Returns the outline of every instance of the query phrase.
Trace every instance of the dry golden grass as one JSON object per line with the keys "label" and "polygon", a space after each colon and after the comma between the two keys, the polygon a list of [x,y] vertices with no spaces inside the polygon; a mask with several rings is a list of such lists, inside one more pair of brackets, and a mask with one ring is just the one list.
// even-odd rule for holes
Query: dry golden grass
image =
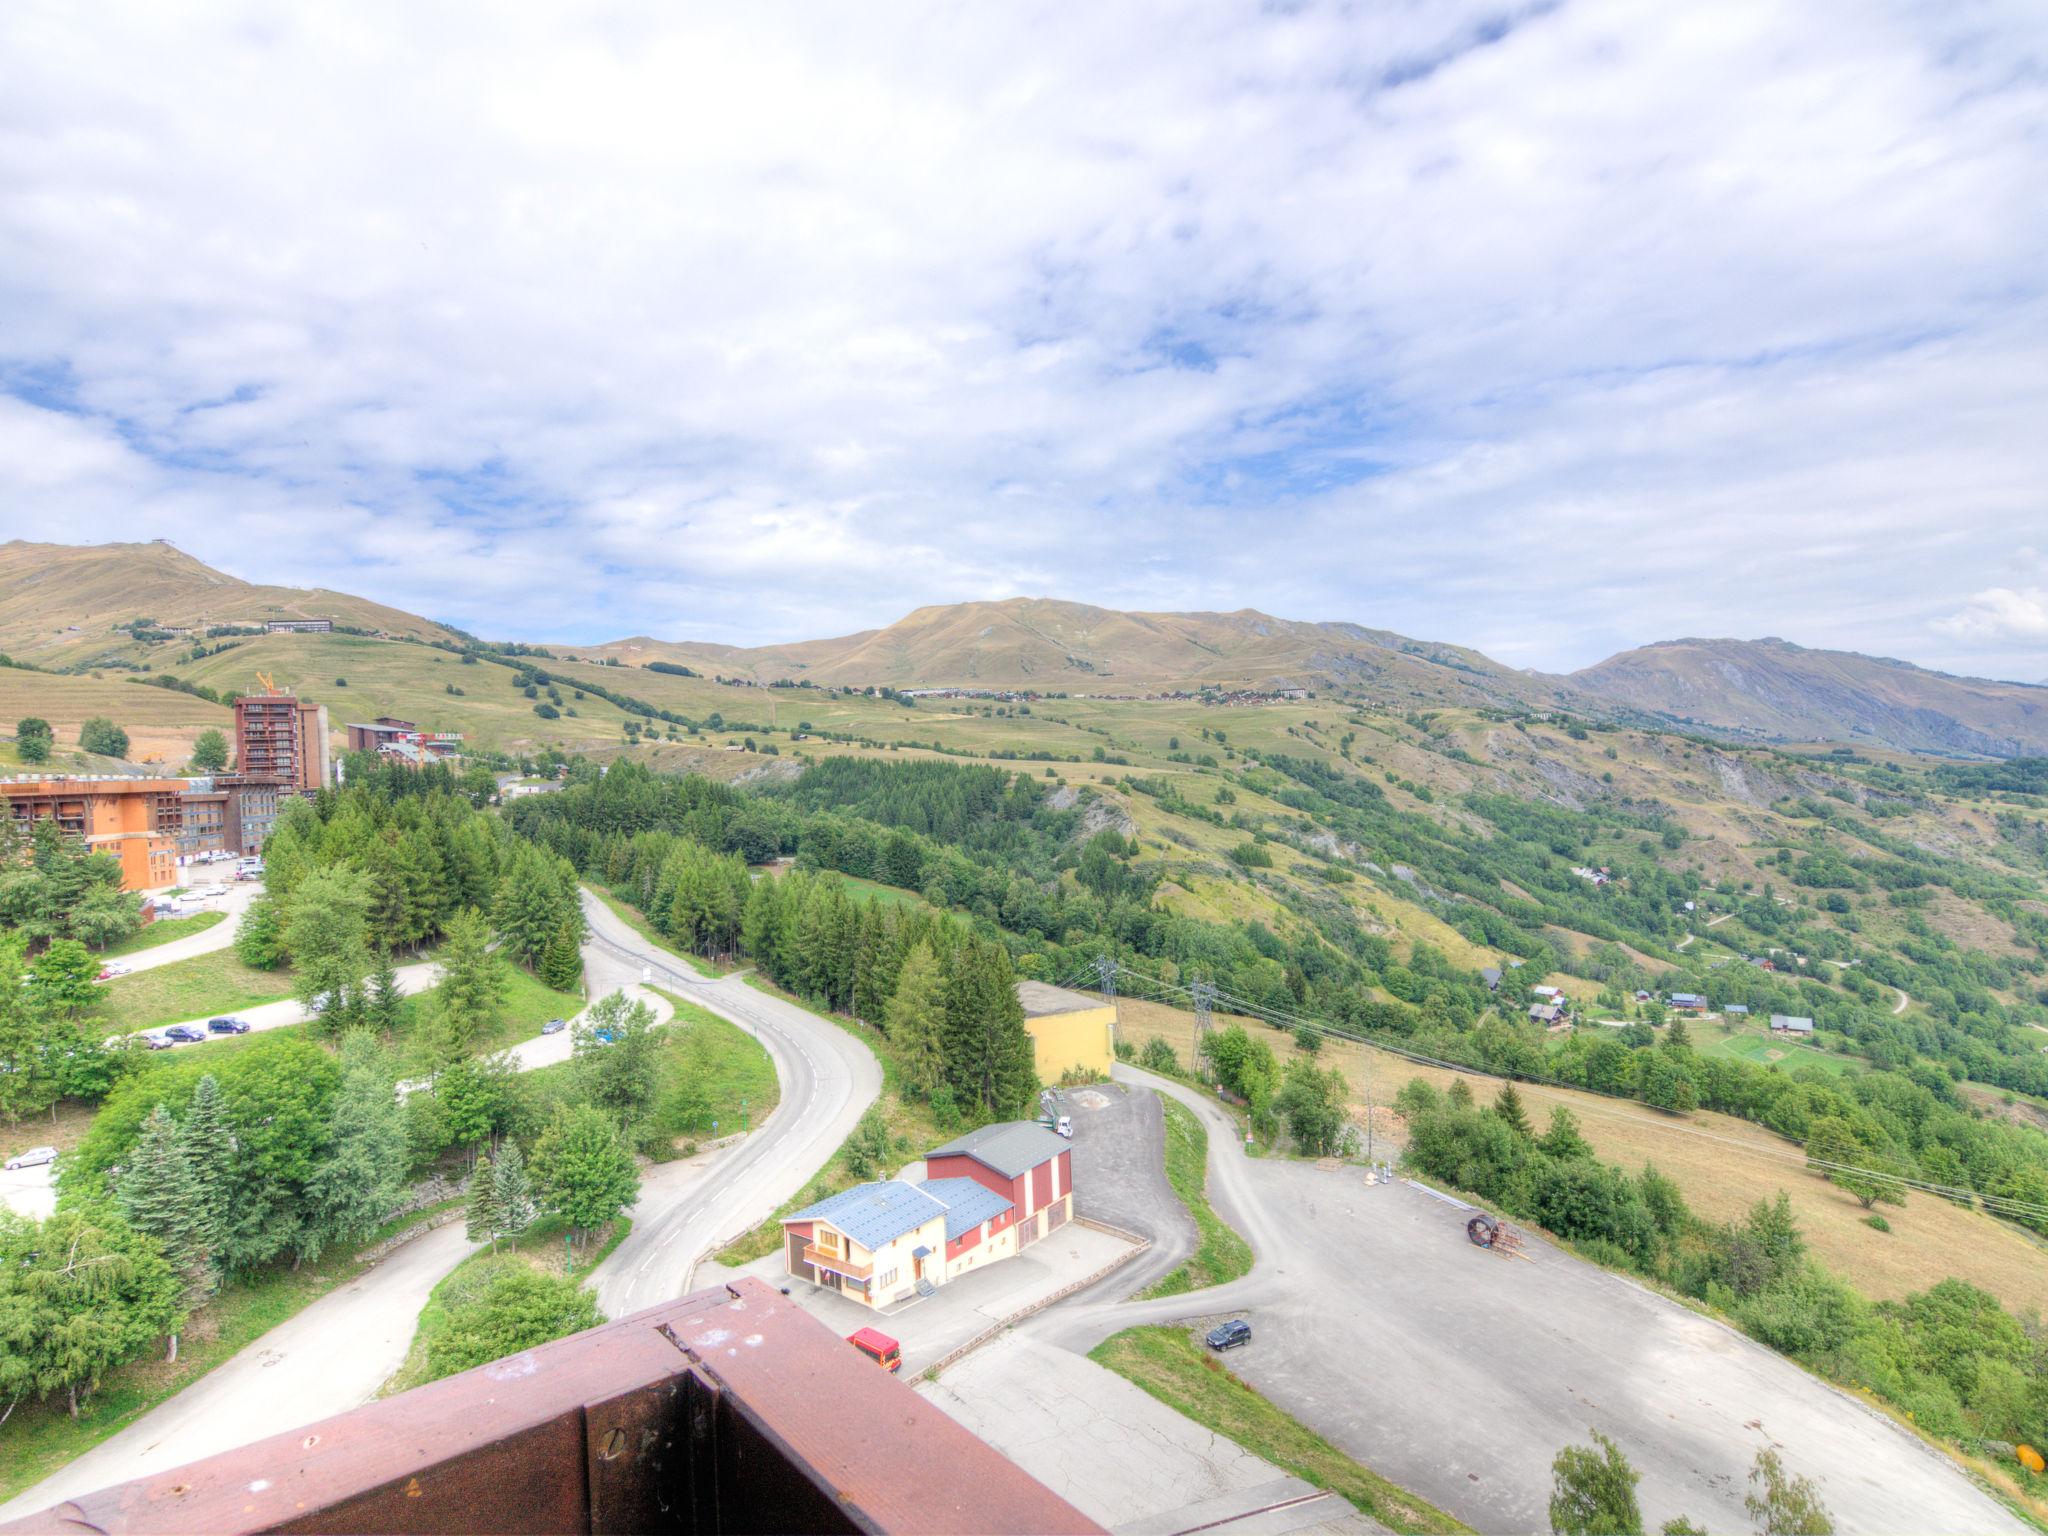
{"label": "dry golden grass", "polygon": [[[1880,1234],[1863,1223],[1866,1212],[1855,1200],[1804,1168],[1800,1148],[1756,1125],[1707,1111],[1676,1118],[1631,1102],[1523,1083],[1519,1090],[1536,1125],[1546,1124],[1552,1105],[1565,1104],[1578,1119],[1584,1136],[1602,1158],[1634,1171],[1648,1161],[1679,1183],[1695,1213],[1713,1221],[1736,1219],[1754,1203],[1786,1190],[1814,1254],[1871,1298],[1894,1299],[1954,1275],[1988,1290],[2016,1312],[2033,1307],[2048,1313],[2048,1246],[1989,1216],[1915,1193],[1904,1207],[1881,1207],[1893,1231]],[[1327,1040],[1318,1060],[1345,1073],[1362,1114],[1366,1083],[1383,1106],[1413,1077],[1445,1088],[1454,1076],[1465,1076],[1482,1104],[1495,1093],[1493,1079],[1415,1064],[1367,1046]],[[1119,1003],[1122,1031],[1137,1045],[1159,1035],[1186,1061],[1194,1027],[1191,1013],[1126,998]],[[1239,1022],[1269,1044],[1283,1064],[1297,1054],[1292,1038],[1255,1020],[1216,1016],[1217,1027]],[[1376,1123],[1385,1133],[1392,1119],[1383,1112]]]}
{"label": "dry golden grass", "polygon": [[232,735],[232,711],[187,694],[124,681],[129,674],[108,671],[103,677],[50,674],[0,667],[0,728],[11,734],[16,720],[34,715],[50,721],[56,735],[56,748],[44,770],[59,773],[93,771],[73,759],[82,722],[92,715],[105,715],[129,733],[131,761],[159,760],[168,768],[180,767],[189,756],[193,739],[208,726]]}

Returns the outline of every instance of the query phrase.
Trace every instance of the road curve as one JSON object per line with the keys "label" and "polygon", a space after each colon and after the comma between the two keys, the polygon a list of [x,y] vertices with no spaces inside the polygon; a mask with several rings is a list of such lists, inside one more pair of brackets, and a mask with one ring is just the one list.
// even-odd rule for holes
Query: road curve
{"label": "road curve", "polygon": [[882,1075],[873,1053],[848,1030],[731,977],[709,980],[688,970],[645,940],[587,891],[583,901],[595,952],[611,960],[638,964],[652,981],[737,1025],[760,1041],[773,1059],[781,1086],[780,1104],[767,1121],[705,1172],[670,1164],[648,1174],[629,1237],[595,1270],[591,1282],[607,1315],[617,1317],[682,1294],[690,1288],[693,1269],[712,1247],[759,1222],[801,1189],[830,1158],[881,1091]]}
{"label": "road curve", "polygon": [[209,903],[207,909],[223,912],[223,921],[199,932],[117,958],[128,974],[145,971],[227,948],[233,941],[244,912],[265,889],[260,881],[229,883],[227,894],[215,903]]}
{"label": "road curve", "polygon": [[[664,1165],[648,1174],[634,1215],[634,1231],[591,1277],[607,1315],[615,1317],[686,1291],[692,1268],[708,1247],[767,1216],[815,1175],[880,1091],[882,1075],[873,1055],[846,1030],[730,978],[712,982],[687,974],[586,893],[591,932],[583,951],[591,996],[623,988],[668,1018],[673,1009],[642,986],[643,975],[749,1030],[769,1049],[782,1083],[780,1105],[759,1130],[715,1160]],[[347,1410],[369,1400],[402,1361],[428,1294],[474,1247],[452,1223],[396,1250],[367,1273],[318,1300],[170,1399],[0,1508],[0,1522],[31,1514],[81,1493],[162,1470]],[[566,1059],[572,1037],[567,1031],[523,1042],[510,1052],[519,1071]],[[243,1011],[260,1028],[286,1022],[287,1002],[274,1020]]]}

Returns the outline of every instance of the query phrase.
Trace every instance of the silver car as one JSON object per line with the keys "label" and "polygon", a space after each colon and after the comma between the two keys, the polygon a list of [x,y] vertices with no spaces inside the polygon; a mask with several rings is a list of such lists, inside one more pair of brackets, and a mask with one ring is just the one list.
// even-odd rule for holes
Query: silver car
{"label": "silver car", "polygon": [[6,1170],[11,1171],[53,1163],[57,1155],[56,1149],[49,1146],[40,1146],[28,1150],[7,1161],[5,1165]]}

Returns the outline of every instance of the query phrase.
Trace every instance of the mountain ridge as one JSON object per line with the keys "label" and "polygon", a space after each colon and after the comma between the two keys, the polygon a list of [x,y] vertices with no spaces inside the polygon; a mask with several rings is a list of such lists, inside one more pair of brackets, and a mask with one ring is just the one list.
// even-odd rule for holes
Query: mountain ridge
{"label": "mountain ridge", "polygon": [[[1918,752],[1991,756],[2048,755],[2048,686],[1946,674],[1893,658],[1805,647],[1773,635],[1754,640],[1690,637],[1650,642],[1566,675],[1509,668],[1474,649],[1353,622],[1288,620],[1258,610],[1124,611],[1045,596],[919,606],[891,624],[833,637],[753,647],[632,636],[598,645],[549,645],[555,654],[639,665],[663,661],[757,685],[786,680],[829,686],[961,687],[1114,697],[1200,691],[1267,693],[1302,688],[1401,712],[1448,707],[1550,710],[1768,741],[1858,742]],[[142,618],[173,627],[317,617],[397,639],[463,641],[466,637],[435,622],[351,593],[244,583],[163,542],[72,546],[15,540],[0,546],[0,650],[51,671],[156,665],[121,626]]]}

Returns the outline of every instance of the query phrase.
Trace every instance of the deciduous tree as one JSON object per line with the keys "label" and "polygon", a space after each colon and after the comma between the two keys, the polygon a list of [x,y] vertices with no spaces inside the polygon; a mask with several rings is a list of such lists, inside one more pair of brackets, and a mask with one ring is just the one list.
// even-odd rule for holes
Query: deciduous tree
{"label": "deciduous tree", "polygon": [[1553,1489],[1548,1509],[1551,1529],[1558,1536],[1642,1536],[1643,1522],[1635,1491],[1640,1476],[1612,1440],[1599,1432],[1592,1431],[1593,1446],[1566,1446],[1553,1460]]}
{"label": "deciduous tree", "polygon": [[610,1117],[592,1105],[561,1106],[534,1148],[530,1174],[540,1208],[559,1217],[584,1234],[613,1220],[638,1197],[639,1170],[619,1137]]}

